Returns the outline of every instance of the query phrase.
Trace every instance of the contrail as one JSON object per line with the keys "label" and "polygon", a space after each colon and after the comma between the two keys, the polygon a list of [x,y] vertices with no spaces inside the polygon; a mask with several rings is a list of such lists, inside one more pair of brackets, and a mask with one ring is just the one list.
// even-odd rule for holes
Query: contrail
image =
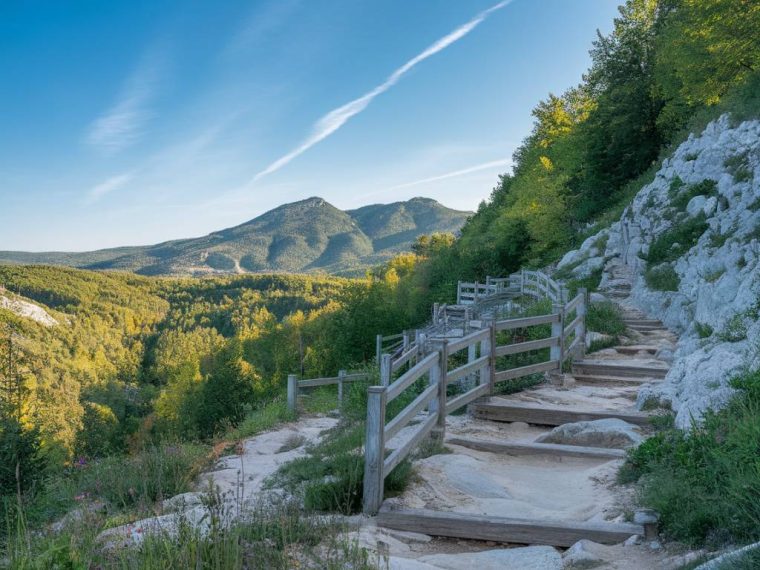
{"label": "contrail", "polygon": [[393,190],[411,187],[432,182],[448,179],[483,170],[499,166],[506,166],[512,164],[512,160],[507,158],[497,160],[488,162],[451,172],[419,180],[390,187],[388,190]]}
{"label": "contrail", "polygon": [[513,0],[505,0],[480,13],[471,20],[437,41],[419,54],[394,71],[384,82],[362,96],[346,104],[331,111],[318,120],[314,126],[311,135],[293,150],[275,161],[253,178],[252,183],[280,169],[312,147],[335,132],[354,116],[365,110],[372,100],[392,87],[407,73],[419,63],[441,51],[470,33],[492,13],[510,4]]}

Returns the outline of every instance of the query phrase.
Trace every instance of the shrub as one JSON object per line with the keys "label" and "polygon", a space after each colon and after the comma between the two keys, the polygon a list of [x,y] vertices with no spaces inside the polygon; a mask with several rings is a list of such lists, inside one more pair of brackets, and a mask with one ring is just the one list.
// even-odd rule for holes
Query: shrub
{"label": "shrub", "polygon": [[709,227],[704,212],[681,223],[675,225],[670,229],[664,232],[653,241],[645,258],[650,266],[664,262],[673,261],[683,255],[696,245],[699,239]]}
{"label": "shrub", "polygon": [[593,340],[589,346],[587,352],[592,353],[609,348],[616,347],[619,343],[619,338],[616,336]]}
{"label": "shrub", "polygon": [[738,342],[747,338],[747,327],[745,321],[745,313],[741,313],[735,315],[730,318],[721,332],[717,335],[719,339],[725,342]]}
{"label": "shrub", "polygon": [[[691,199],[697,196],[717,196],[717,184],[716,180],[706,179],[701,182],[690,186],[685,190],[681,191],[677,190],[674,195],[671,195],[671,205],[677,209],[683,211],[686,207]],[[673,187],[671,184],[671,192]]]}
{"label": "shrub", "polygon": [[730,157],[724,161],[724,165],[732,175],[736,183],[751,181],[753,178],[753,172],[749,165],[748,157],[748,153],[744,152]]}
{"label": "shrub", "polygon": [[695,322],[695,328],[698,335],[702,339],[710,337],[713,334],[714,330],[710,325],[705,323]]}
{"label": "shrub", "polygon": [[760,370],[735,378],[731,385],[740,392],[719,412],[707,412],[701,425],[694,425],[688,434],[676,429],[663,430],[630,452],[619,477],[620,482],[638,481],[641,502],[660,513],[663,529],[669,537],[694,545],[708,542],[721,544],[730,541],[751,541],[760,539],[760,466],[756,457],[760,443]]}
{"label": "shrub", "polygon": [[597,332],[613,336],[621,334],[625,332],[626,328],[620,308],[615,304],[611,302],[597,302],[589,304],[586,320],[586,326],[588,330]]}
{"label": "shrub", "polygon": [[680,283],[680,278],[672,265],[668,264],[663,265],[646,270],[644,275],[646,284],[650,289],[660,291],[678,291]]}

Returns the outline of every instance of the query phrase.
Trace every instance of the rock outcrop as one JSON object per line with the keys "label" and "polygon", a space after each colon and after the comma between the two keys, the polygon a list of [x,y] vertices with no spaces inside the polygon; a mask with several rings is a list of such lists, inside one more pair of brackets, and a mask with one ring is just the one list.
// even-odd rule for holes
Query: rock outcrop
{"label": "rock outcrop", "polygon": [[575,277],[583,277],[598,267],[604,267],[601,287],[613,291],[616,285],[614,268],[624,266],[630,269],[632,285],[627,303],[658,319],[681,336],[665,383],[643,389],[638,401],[640,408],[655,405],[672,408],[676,413],[676,425],[683,428],[700,419],[706,409],[724,405],[732,394],[729,380],[745,367],[760,364],[760,206],[760,121],[746,121],[734,126],[727,115],[709,124],[701,135],[692,135],[665,161],[652,182],[643,187],[619,221],[587,239],[579,249],[564,255],[558,268]]}

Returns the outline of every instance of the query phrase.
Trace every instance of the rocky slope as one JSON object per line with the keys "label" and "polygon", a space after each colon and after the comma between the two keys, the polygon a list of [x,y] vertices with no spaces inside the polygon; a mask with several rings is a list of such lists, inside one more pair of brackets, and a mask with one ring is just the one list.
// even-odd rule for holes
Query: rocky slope
{"label": "rocky slope", "polygon": [[688,428],[693,418],[698,420],[706,409],[722,405],[731,395],[730,379],[744,367],[760,365],[760,121],[746,121],[734,126],[727,115],[709,124],[701,135],[692,135],[665,161],[652,182],[643,187],[619,221],[586,240],[580,248],[565,255],[557,268],[576,277],[587,276],[595,270],[604,269],[600,288],[612,295],[625,284],[619,278],[621,265],[630,273],[630,301],[651,317],[660,319],[680,337],[666,382],[640,391],[639,408],[655,405],[670,407],[676,412],[676,425]]}
{"label": "rocky slope", "polygon": [[85,269],[121,269],[148,275],[268,272],[276,271],[297,272],[324,271],[339,274],[361,273],[367,268],[382,262],[400,252],[409,251],[417,236],[438,232],[457,232],[471,213],[449,209],[432,199],[416,198],[403,202],[370,205],[351,211],[342,211],[320,198],[315,197],[281,206],[238,226],[215,232],[203,237],[171,241],[152,246],[126,247],[79,253],[50,252],[44,253],[0,252],[0,263],[65,265]]}

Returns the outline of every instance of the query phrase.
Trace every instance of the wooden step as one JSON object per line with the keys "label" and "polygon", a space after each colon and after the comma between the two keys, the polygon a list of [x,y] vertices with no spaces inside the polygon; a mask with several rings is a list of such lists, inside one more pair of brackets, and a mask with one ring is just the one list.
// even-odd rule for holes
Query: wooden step
{"label": "wooden step", "polygon": [[649,416],[641,413],[610,410],[581,410],[563,407],[503,400],[504,403],[480,403],[472,404],[470,408],[476,418],[495,421],[510,422],[523,422],[540,425],[556,426],[583,421],[591,421],[610,418],[617,418],[630,423],[643,426],[649,425]]}
{"label": "wooden step", "polygon": [[628,329],[633,330],[639,332],[648,332],[663,331],[667,331],[668,329],[661,325],[626,325]]}
{"label": "wooden step", "polygon": [[591,459],[611,460],[625,458],[626,454],[625,450],[604,448],[545,443],[515,443],[476,439],[462,438],[448,438],[445,443],[493,453],[499,453],[516,456],[549,455],[555,457],[567,457]]}
{"label": "wooden step", "polygon": [[646,345],[622,345],[613,347],[618,353],[628,355],[635,355],[641,352],[645,352],[652,355],[656,354],[658,350],[658,347]]}
{"label": "wooden step", "polygon": [[669,368],[661,367],[643,366],[611,364],[589,361],[575,361],[572,368],[573,373],[600,376],[632,377],[647,378],[664,378],[667,374]]}
{"label": "wooden step", "polygon": [[570,547],[582,538],[608,545],[621,543],[633,535],[644,535],[644,526],[627,523],[618,523],[575,521],[558,521],[535,519],[524,519],[434,511],[426,509],[403,509],[395,510],[383,506],[377,516],[376,521],[378,526],[398,530],[415,532],[435,536],[498,542],[503,543],[546,545],[561,547]]}
{"label": "wooden step", "polygon": [[589,374],[575,373],[572,377],[580,384],[598,385],[631,386],[639,386],[645,384],[662,382],[662,378],[647,378],[631,377],[604,375],[593,375]]}
{"label": "wooden step", "polygon": [[663,323],[659,320],[653,319],[641,319],[623,318],[623,322],[627,325],[632,326],[630,325],[637,326],[635,325],[648,326],[657,326],[664,327]]}

